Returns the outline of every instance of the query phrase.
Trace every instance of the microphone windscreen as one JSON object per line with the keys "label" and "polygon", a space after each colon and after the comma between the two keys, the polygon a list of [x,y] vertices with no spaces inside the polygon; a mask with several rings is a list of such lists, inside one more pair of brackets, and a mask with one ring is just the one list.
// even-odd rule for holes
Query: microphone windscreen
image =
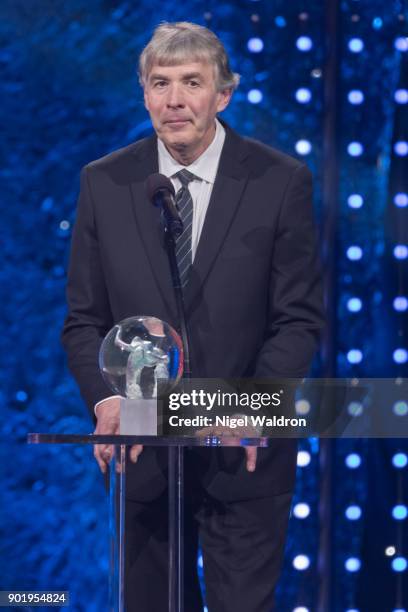
{"label": "microphone windscreen", "polygon": [[152,202],[157,192],[161,190],[165,190],[169,191],[173,197],[175,194],[175,190],[172,183],[170,179],[164,175],[159,173],[154,173],[149,176],[146,181],[146,187],[147,195]]}

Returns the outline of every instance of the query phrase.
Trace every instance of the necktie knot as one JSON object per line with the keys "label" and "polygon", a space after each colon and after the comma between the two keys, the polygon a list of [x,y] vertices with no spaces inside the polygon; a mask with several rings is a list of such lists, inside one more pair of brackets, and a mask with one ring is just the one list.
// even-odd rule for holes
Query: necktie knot
{"label": "necktie knot", "polygon": [[194,174],[185,169],[182,169],[173,176],[176,176],[174,177],[179,179],[183,187],[187,187],[190,182],[196,178]]}

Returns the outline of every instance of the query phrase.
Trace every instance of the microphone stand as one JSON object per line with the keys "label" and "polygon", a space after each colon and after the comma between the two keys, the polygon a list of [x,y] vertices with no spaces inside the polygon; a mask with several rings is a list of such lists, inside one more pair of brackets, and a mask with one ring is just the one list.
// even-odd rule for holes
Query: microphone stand
{"label": "microphone stand", "polygon": [[[184,612],[184,535],[183,531],[184,521],[184,452],[182,446],[168,446],[169,522],[169,612]],[[184,299],[176,256],[176,238],[180,233],[180,228],[171,223],[168,217],[164,215],[166,222],[164,232],[166,249],[168,254],[171,271],[173,288],[176,300],[178,318],[183,348],[184,364],[183,377],[187,379],[191,377],[188,330],[187,329]]]}

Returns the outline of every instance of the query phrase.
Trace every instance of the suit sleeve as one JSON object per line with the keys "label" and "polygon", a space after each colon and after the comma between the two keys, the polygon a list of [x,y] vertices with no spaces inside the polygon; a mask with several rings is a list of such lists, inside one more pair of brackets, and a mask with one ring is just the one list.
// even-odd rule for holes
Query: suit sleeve
{"label": "suit sleeve", "polygon": [[106,333],[113,325],[111,311],[101,262],[89,176],[89,168],[85,167],[81,174],[81,186],[77,209],[77,215],[72,237],[71,249],[67,285],[67,296],[68,312],[62,332],[62,342],[67,354],[69,368],[77,382],[82,396],[88,406],[92,416],[95,403],[111,395],[112,392],[105,383],[99,370],[98,360],[100,346]]}
{"label": "suit sleeve", "polygon": [[321,330],[324,325],[321,273],[313,215],[312,198],[312,175],[305,165],[295,168],[289,183],[281,206],[272,259],[269,290],[268,321],[267,335],[258,356],[255,375],[259,378],[301,378],[307,374],[317,347]]}

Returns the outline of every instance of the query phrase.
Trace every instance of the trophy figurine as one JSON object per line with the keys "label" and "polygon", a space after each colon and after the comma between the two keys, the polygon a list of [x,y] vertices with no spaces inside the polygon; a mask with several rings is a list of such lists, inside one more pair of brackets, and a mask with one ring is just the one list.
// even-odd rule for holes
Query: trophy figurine
{"label": "trophy figurine", "polygon": [[169,357],[161,348],[154,346],[150,340],[144,340],[138,336],[134,336],[129,344],[124,342],[121,337],[121,327],[117,324],[117,332],[115,338],[115,344],[120,350],[129,352],[126,369],[126,396],[131,399],[138,399],[144,397],[141,387],[141,373],[145,367],[153,368],[154,374],[154,381],[153,396],[157,397],[157,379],[168,380],[168,369]]}

